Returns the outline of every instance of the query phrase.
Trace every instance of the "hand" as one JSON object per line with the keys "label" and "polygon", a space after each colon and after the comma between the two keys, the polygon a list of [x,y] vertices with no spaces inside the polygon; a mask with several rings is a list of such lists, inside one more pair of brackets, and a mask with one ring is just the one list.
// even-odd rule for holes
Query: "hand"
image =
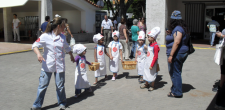
{"label": "hand", "polygon": [[74,64],[75,60],[73,56],[70,56],[71,61],[72,61]]}
{"label": "hand", "polygon": [[37,56],[39,62],[41,63],[43,63],[41,62],[46,60],[41,56],[43,55],[39,54]]}
{"label": "hand", "polygon": [[126,37],[126,43],[128,43],[128,39]]}
{"label": "hand", "polygon": [[121,62],[124,63],[123,59],[121,59]]}
{"label": "hand", "polygon": [[96,62],[98,62],[97,58],[95,61]]}
{"label": "hand", "polygon": [[149,48],[145,45],[144,48],[146,50]]}
{"label": "hand", "polygon": [[217,37],[221,37],[221,34],[223,33],[219,32],[216,32]]}
{"label": "hand", "polygon": [[171,31],[170,30],[166,30],[167,35],[170,35],[171,33]]}
{"label": "hand", "polygon": [[113,57],[111,56],[110,55],[110,59],[113,60]]}
{"label": "hand", "polygon": [[102,30],[101,33],[102,34],[103,34]]}
{"label": "hand", "polygon": [[152,67],[150,65],[149,69],[152,70]]}
{"label": "hand", "polygon": [[169,55],[168,62],[171,63],[172,63],[172,58],[174,57],[170,56]]}
{"label": "hand", "polygon": [[136,58],[135,60],[137,62],[138,62]]}
{"label": "hand", "polygon": [[72,39],[73,37],[73,35],[71,34]]}

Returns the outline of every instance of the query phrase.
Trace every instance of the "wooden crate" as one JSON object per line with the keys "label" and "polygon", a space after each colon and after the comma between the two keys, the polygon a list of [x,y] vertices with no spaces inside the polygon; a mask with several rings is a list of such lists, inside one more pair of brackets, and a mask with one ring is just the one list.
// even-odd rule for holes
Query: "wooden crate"
{"label": "wooden crate", "polygon": [[100,63],[96,62],[92,62],[92,65],[89,65],[89,71],[95,71],[99,69]]}
{"label": "wooden crate", "polygon": [[137,62],[135,61],[124,61],[122,64],[123,69],[125,70],[129,70],[136,69]]}

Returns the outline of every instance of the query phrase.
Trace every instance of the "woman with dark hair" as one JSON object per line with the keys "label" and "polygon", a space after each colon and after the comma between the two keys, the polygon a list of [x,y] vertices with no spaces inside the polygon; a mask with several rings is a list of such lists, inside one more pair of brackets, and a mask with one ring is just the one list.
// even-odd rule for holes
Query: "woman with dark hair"
{"label": "woman with dark hair", "polygon": [[[64,110],[66,105],[66,97],[64,84],[65,82],[65,55],[64,51],[68,52],[70,56],[71,61],[74,62],[74,58],[71,49],[66,41],[66,37],[60,32],[63,32],[65,28],[65,19],[61,18],[57,17],[59,18],[54,18],[54,20],[48,23],[47,27],[44,33],[33,43],[32,47],[33,51],[37,54],[37,58],[40,63],[42,63],[42,67],[41,72],[39,79],[39,84],[37,92],[37,97],[35,101],[31,110],[40,110],[42,106],[44,99],[45,93],[49,84],[51,77],[52,73],[54,73],[55,77],[56,90],[57,94],[58,104],[60,106],[60,110]],[[39,50],[40,47],[44,47],[45,50],[43,56],[42,55]]]}
{"label": "woman with dark hair", "polygon": [[166,52],[168,59],[168,68],[169,72],[172,82],[171,92],[168,95],[168,97],[182,98],[183,94],[182,93],[182,80],[181,76],[183,64],[188,56],[188,53],[189,47],[188,47],[186,39],[187,27],[185,23],[182,19],[180,11],[175,10],[172,14],[171,17],[170,24],[170,28],[172,31],[167,30],[166,42],[166,46],[167,50]]}
{"label": "woman with dark hair", "polygon": [[126,32],[127,32],[126,29],[127,31],[126,24],[125,26],[126,22],[124,18],[122,18],[121,22],[121,26],[119,28],[119,35],[120,33],[119,37],[120,35],[119,40],[122,45],[123,49],[123,57],[125,60],[129,60],[129,53],[130,49],[129,44],[129,39]]}

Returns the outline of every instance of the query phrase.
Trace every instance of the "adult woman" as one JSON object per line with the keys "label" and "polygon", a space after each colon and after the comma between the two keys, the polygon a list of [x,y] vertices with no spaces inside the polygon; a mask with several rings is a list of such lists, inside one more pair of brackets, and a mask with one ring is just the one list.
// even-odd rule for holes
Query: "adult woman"
{"label": "adult woman", "polygon": [[[223,55],[223,65],[220,66],[221,72],[220,83],[218,87],[216,102],[216,106],[214,107],[219,108],[225,109],[225,105],[224,104],[225,100],[224,98],[225,94],[224,96],[225,86],[225,47],[223,51],[224,52]],[[221,32],[217,32],[216,35],[219,37],[224,38],[225,36],[225,28],[222,32],[221,34]]]}
{"label": "adult woman", "polygon": [[65,25],[66,27],[64,31],[64,35],[66,36],[66,41],[69,42],[69,33],[70,35],[73,39],[73,36],[70,30],[69,25],[67,22],[68,21],[65,17],[65,22],[66,24]]}
{"label": "adult woman", "polygon": [[129,39],[126,32],[127,32],[126,29],[126,24],[125,26],[126,23],[124,18],[122,18],[121,21],[121,26],[119,28],[119,35],[120,33],[119,37],[120,36],[119,40],[123,47],[123,56],[125,60],[129,60],[129,49],[130,51],[129,43]]}
{"label": "adult woman", "polygon": [[[65,20],[62,18],[57,17],[59,18],[54,18],[54,20],[48,23],[45,33],[43,34],[33,43],[32,48],[37,55],[38,61],[43,64],[42,65],[41,74],[39,80],[39,84],[37,93],[37,97],[33,105],[32,110],[36,110],[41,109],[42,104],[43,104],[45,93],[49,84],[52,73],[54,72],[55,78],[56,87],[58,103],[60,107],[61,110],[65,109],[66,101],[66,97],[64,84],[65,80],[65,60],[64,62],[65,55],[64,51],[68,52],[72,61],[74,62],[74,58],[72,54],[71,49],[67,43],[66,38],[61,32],[64,31],[65,25]],[[42,56],[38,48],[40,47],[44,47],[45,51],[44,50],[44,55]]]}
{"label": "adult woman", "polygon": [[142,19],[141,17],[140,22],[138,22],[137,26],[138,26],[140,30],[145,32],[146,34],[146,26],[144,21],[145,21],[143,17]]}
{"label": "adult woman", "polygon": [[186,37],[187,29],[186,25],[182,19],[180,11],[175,10],[172,14],[171,16],[170,25],[170,29],[172,30],[171,34],[169,31],[167,31],[166,42],[167,51],[166,52],[168,59],[168,66],[169,72],[172,82],[171,92],[168,95],[168,97],[173,97],[180,98],[183,96],[182,93],[182,80],[181,76],[183,64],[188,56],[188,52],[189,48],[186,43]]}
{"label": "adult woman", "polygon": [[130,57],[131,59],[135,57],[136,48],[137,46],[136,47],[137,43],[138,35],[140,30],[138,26],[137,25],[138,21],[139,20],[135,19],[133,21],[133,26],[131,27],[132,39],[133,43],[131,52]]}

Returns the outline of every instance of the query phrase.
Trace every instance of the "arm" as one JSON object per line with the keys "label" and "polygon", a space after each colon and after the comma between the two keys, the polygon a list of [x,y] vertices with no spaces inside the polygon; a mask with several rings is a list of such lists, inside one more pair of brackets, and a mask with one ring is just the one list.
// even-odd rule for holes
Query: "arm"
{"label": "arm", "polygon": [[13,26],[13,22],[12,24],[12,28],[15,28]]}
{"label": "arm", "polygon": [[38,60],[41,64],[43,60],[44,62],[45,60],[41,54],[38,48],[36,47],[34,47],[33,50],[37,55]]}
{"label": "arm", "polygon": [[177,32],[177,36],[175,32],[173,36],[174,36],[174,44],[173,44],[171,52],[169,57],[168,60],[169,63],[172,63],[172,60],[173,56],[177,49],[181,41],[182,37],[182,33],[178,31]]}
{"label": "arm", "polygon": [[95,46],[94,52],[94,56],[95,62],[98,62],[97,57],[97,50]]}
{"label": "arm", "polygon": [[86,63],[86,64],[91,65],[93,65],[91,63],[87,61],[85,56],[84,56]]}
{"label": "arm", "polygon": [[126,39],[126,43],[128,43],[128,38],[126,33],[126,29],[123,29],[123,32]]}
{"label": "arm", "polygon": [[138,52],[136,48],[135,59],[136,63],[137,62],[137,58]]}
{"label": "arm", "polygon": [[74,57],[72,53],[71,48],[70,48],[68,43],[67,43],[66,39],[64,39],[64,43],[63,47],[66,52],[69,53],[71,61],[74,63],[75,62]]}
{"label": "arm", "polygon": [[113,58],[111,52],[111,47],[109,47],[109,51],[110,59],[113,60]]}
{"label": "arm", "polygon": [[153,60],[150,66],[151,67],[153,67],[154,66],[156,61],[157,61],[158,57],[159,48],[157,44],[155,47],[154,45],[154,55]]}
{"label": "arm", "polygon": [[67,30],[73,39],[73,36],[71,32],[68,24],[66,25],[67,29]]}
{"label": "arm", "polygon": [[22,24],[21,23],[20,21],[18,27]]}
{"label": "arm", "polygon": [[111,25],[111,32],[113,32],[113,27]]}
{"label": "arm", "polygon": [[101,27],[101,34],[103,34],[103,27]]}
{"label": "arm", "polygon": [[104,50],[104,51],[106,55],[110,58],[110,56],[107,52],[105,47]]}
{"label": "arm", "polygon": [[216,33],[217,37],[221,37],[224,38],[225,36],[225,35],[224,35],[220,32],[218,32]]}
{"label": "arm", "polygon": [[122,64],[123,62],[123,53],[121,48],[120,50],[120,55]]}

